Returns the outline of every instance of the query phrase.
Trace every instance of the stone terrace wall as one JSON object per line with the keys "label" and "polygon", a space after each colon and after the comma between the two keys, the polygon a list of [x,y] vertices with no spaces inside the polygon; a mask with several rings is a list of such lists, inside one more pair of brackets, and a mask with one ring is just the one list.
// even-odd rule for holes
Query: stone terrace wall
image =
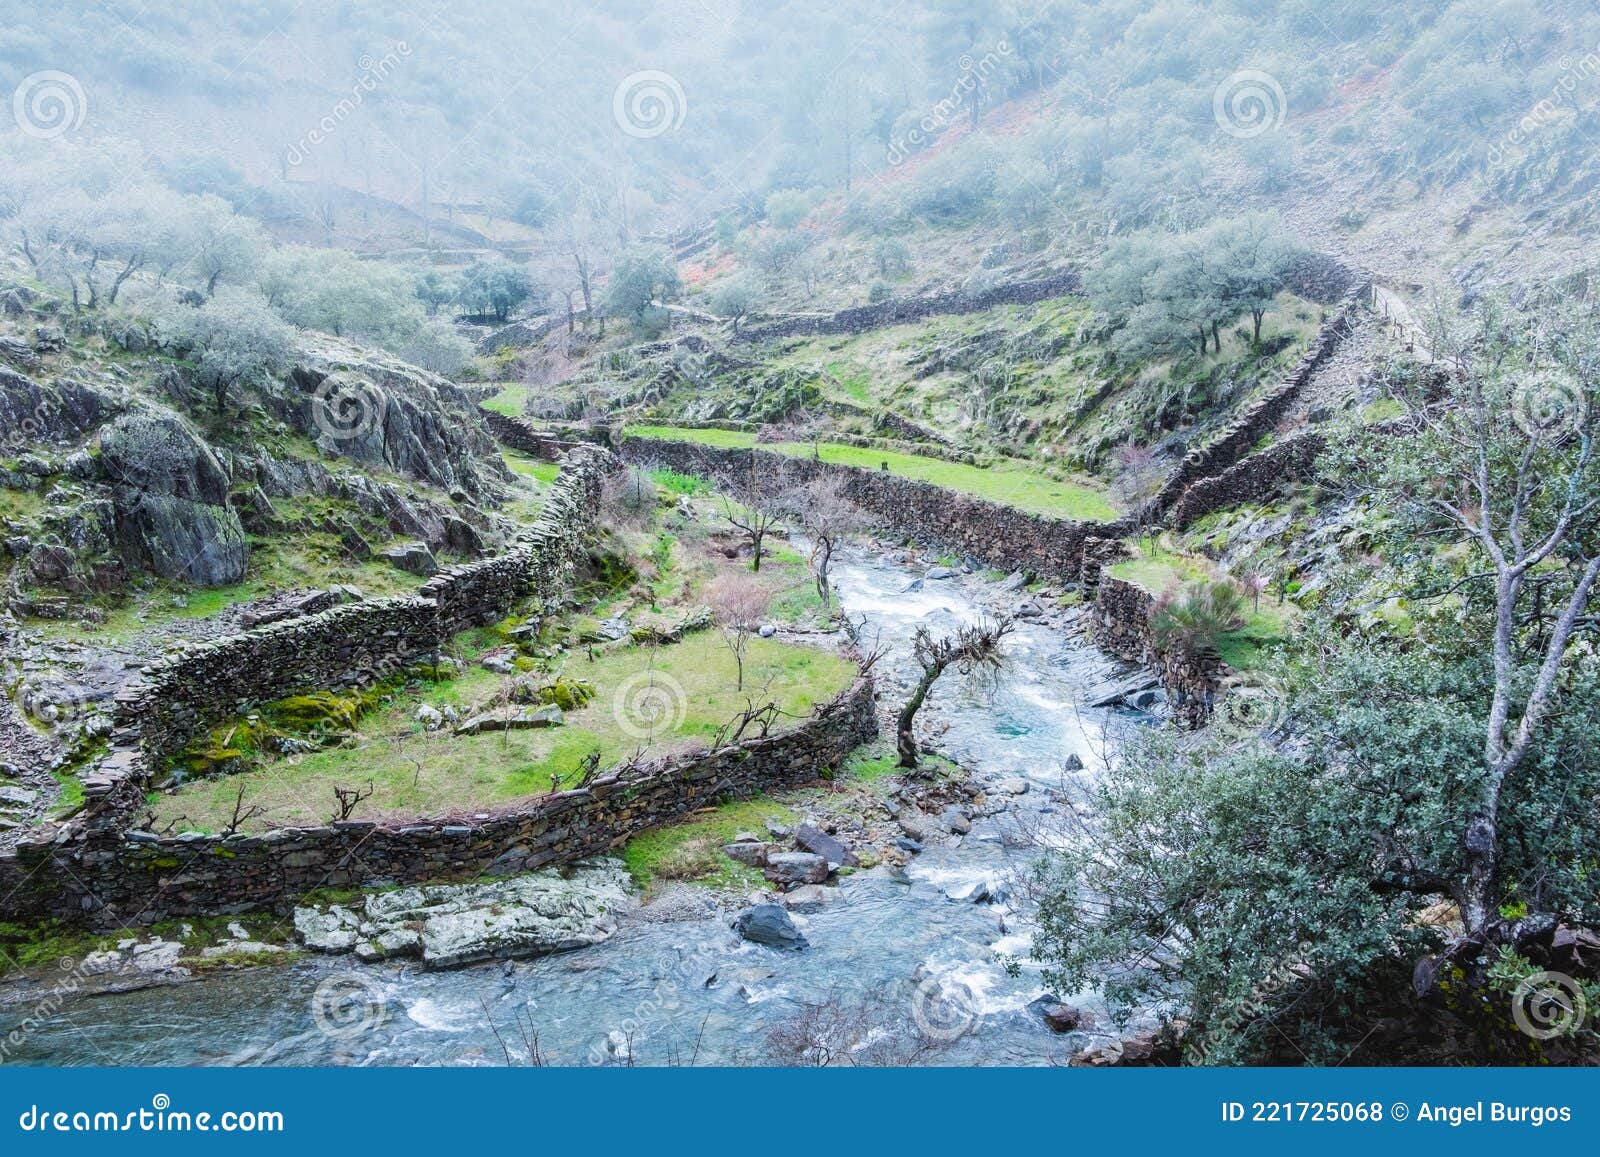
{"label": "stone terrace wall", "polygon": [[556,460],[566,451],[572,448],[576,442],[562,438],[548,430],[542,430],[522,419],[508,416],[479,406],[479,412],[489,430],[501,444],[545,460]]}
{"label": "stone terrace wall", "polygon": [[785,318],[766,324],[747,325],[735,334],[738,340],[750,342],[804,335],[857,334],[934,315],[973,313],[1008,304],[1029,304],[1051,298],[1082,293],[1082,278],[1078,273],[1069,271],[1032,281],[1012,282],[973,294],[959,292],[912,298],[898,298],[827,314]]}
{"label": "stone terrace wall", "polygon": [[1263,500],[1286,481],[1304,481],[1312,476],[1316,460],[1326,448],[1326,439],[1317,431],[1306,431],[1291,436],[1243,459],[1220,474],[1198,480],[1187,489],[1169,513],[1168,521],[1174,529],[1181,531],[1211,512]]}
{"label": "stone terrace wall", "polygon": [[1091,536],[1116,537],[1132,531],[1122,523],[1075,522],[1037,515],[901,476],[757,449],[718,448],[697,443],[624,436],[616,445],[624,460],[708,478],[716,484],[739,491],[758,473],[768,488],[799,486],[825,476],[841,477],[847,497],[897,531],[904,531],[920,540],[1002,570],[1020,569],[1066,581],[1077,580],[1084,541]]}
{"label": "stone terrace wall", "polygon": [[139,805],[149,774],[186,747],[202,729],[240,714],[250,706],[307,690],[365,685],[437,650],[460,630],[500,620],[531,592],[548,599],[568,582],[597,516],[602,477],[616,466],[614,457],[602,450],[584,447],[568,458],[527,541],[502,556],[441,571],[413,597],[372,599],[344,605],[316,614],[268,624],[234,636],[176,650],[143,669],[140,680],[119,693],[111,756],[84,783],[102,825]]}
{"label": "stone terrace wall", "polygon": [[1263,436],[1270,432],[1293,404],[1301,388],[1350,331],[1355,313],[1362,308],[1371,286],[1370,278],[1364,278],[1346,292],[1322,327],[1309,350],[1278,386],[1237,416],[1210,442],[1189,452],[1149,506],[1152,519],[1172,510],[1186,489],[1199,480],[1221,472],[1241,459]]}
{"label": "stone terrace wall", "polygon": [[1218,665],[1191,659],[1175,652],[1164,652],[1154,644],[1150,627],[1150,616],[1156,602],[1155,596],[1136,584],[1108,574],[1100,574],[1094,602],[1094,640],[1102,650],[1128,660],[1149,665],[1158,671],[1176,717],[1190,727],[1201,725],[1209,714],[1218,678]]}
{"label": "stone terrace wall", "polygon": [[8,918],[58,918],[110,928],[180,916],[286,908],[311,890],[515,873],[607,852],[636,834],[727,798],[792,788],[839,767],[854,749],[877,733],[872,679],[863,673],[853,685],[791,730],[715,750],[685,753],[609,772],[583,788],[529,798],[485,819],[427,821],[396,825],[354,821],[307,829],[278,829],[262,835],[159,837],[147,832],[109,832],[92,839],[20,845],[13,855],[0,854],[0,892]]}

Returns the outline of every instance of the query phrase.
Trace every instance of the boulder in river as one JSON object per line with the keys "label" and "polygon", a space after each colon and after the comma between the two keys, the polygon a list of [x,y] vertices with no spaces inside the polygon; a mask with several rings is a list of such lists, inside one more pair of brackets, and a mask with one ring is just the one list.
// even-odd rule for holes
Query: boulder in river
{"label": "boulder in river", "polygon": [[787,910],[775,903],[765,903],[755,905],[740,912],[733,923],[734,930],[746,940],[785,950],[798,950],[808,948],[808,942],[795,926]]}
{"label": "boulder in river", "polygon": [[617,926],[615,912],[629,903],[626,871],[613,860],[589,862],[564,875],[553,869],[483,884],[413,886],[367,896],[361,917],[348,908],[296,909],[294,926],[307,946],[326,951],[354,950],[365,960],[400,956],[419,956],[426,968],[447,968],[482,960],[550,954],[599,943],[613,935]]}

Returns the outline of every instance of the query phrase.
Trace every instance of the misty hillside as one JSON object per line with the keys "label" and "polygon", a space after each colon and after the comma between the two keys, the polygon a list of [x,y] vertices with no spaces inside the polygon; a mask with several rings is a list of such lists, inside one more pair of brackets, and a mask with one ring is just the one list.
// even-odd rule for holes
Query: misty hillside
{"label": "misty hillside", "polygon": [[[240,1037],[247,1057],[327,1064],[346,1038],[304,1030],[283,1053],[259,1025],[303,1021],[299,984],[345,967],[472,1018],[418,1044],[380,1016],[354,1033],[377,1064],[516,1061],[489,1007],[522,984],[540,1017],[517,1060],[564,1063],[869,1064],[1593,1064],[1600,1040],[1579,1009],[1600,1005],[1600,683],[1592,596],[1599,574],[1600,10],[1540,0],[872,0],[850,5],[721,1],[68,1],[7,12],[0,57],[0,553],[0,998],[70,952],[105,964],[88,1028],[30,1036],[36,1062],[162,1061]],[[193,1041],[126,1046],[177,997],[110,994],[197,981],[224,995],[269,966],[268,1015],[195,1021]],[[699,938],[678,1016],[614,1028],[678,930]],[[572,968],[509,963],[572,950]]]}

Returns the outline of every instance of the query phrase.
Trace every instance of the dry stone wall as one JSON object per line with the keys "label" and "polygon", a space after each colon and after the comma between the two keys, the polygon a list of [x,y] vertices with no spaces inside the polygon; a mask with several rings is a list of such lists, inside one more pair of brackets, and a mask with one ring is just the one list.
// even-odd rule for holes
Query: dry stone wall
{"label": "dry stone wall", "polygon": [[1002,305],[1029,304],[1052,298],[1082,293],[1082,278],[1077,272],[1067,271],[1036,280],[1011,282],[976,293],[957,292],[910,298],[895,298],[875,304],[851,308],[832,313],[785,318],[765,324],[748,324],[736,333],[737,340],[750,342],[805,335],[856,334],[936,315],[979,312]]}
{"label": "dry stone wall", "polygon": [[587,446],[569,455],[527,540],[503,556],[447,569],[434,577],[413,597],[370,599],[258,627],[237,635],[174,650],[142,670],[139,679],[119,692],[110,755],[82,779],[91,807],[77,825],[82,830],[114,830],[126,826],[153,774],[205,729],[242,713],[250,706],[304,691],[367,685],[433,653],[460,630],[500,620],[530,593],[548,600],[566,586],[594,525],[603,475],[617,467],[613,454]]}
{"label": "dry stone wall", "polygon": [[851,751],[877,734],[872,680],[865,672],[845,691],[788,731],[711,750],[688,752],[609,771],[582,788],[533,797],[486,816],[398,823],[349,821],[326,826],[224,836],[192,834],[169,839],[141,831],[102,831],[83,838],[20,845],[12,855],[0,854],[0,894],[7,919],[63,919],[108,928],[181,916],[287,908],[307,893],[322,888],[348,888],[523,872],[612,850],[640,831],[668,823],[720,801],[800,786],[842,766]]}
{"label": "dry stone wall", "polygon": [[1000,570],[1022,570],[1067,581],[1077,579],[1084,541],[1091,536],[1115,537],[1132,531],[1121,523],[1092,523],[1055,519],[892,474],[758,449],[713,447],[697,443],[625,436],[617,441],[618,452],[627,461],[707,478],[715,484],[739,492],[758,477],[766,493],[807,484],[820,477],[839,477],[848,498],[883,522],[886,527]]}
{"label": "dry stone wall", "polygon": [[1184,493],[1168,514],[1168,522],[1174,529],[1183,530],[1209,513],[1263,500],[1286,482],[1306,481],[1312,477],[1316,460],[1326,448],[1326,439],[1317,431],[1307,431],[1289,437],[1245,458],[1217,475],[1194,482]]}
{"label": "dry stone wall", "polygon": [[1154,499],[1147,512],[1150,521],[1156,521],[1175,507],[1186,490],[1202,479],[1217,475],[1240,460],[1255,444],[1272,431],[1297,398],[1299,391],[1351,330],[1355,313],[1363,307],[1371,288],[1370,278],[1364,278],[1346,292],[1323,325],[1309,350],[1279,385],[1235,418],[1210,442],[1189,452]]}

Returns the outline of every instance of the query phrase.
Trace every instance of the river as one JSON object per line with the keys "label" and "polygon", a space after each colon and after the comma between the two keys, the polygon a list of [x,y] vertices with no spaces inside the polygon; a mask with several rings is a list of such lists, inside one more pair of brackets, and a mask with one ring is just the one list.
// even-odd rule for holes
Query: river
{"label": "river", "polygon": [[[990,785],[1021,776],[1030,786],[1001,814],[975,819],[971,833],[950,844],[933,842],[902,873],[882,867],[844,878],[841,901],[795,919],[811,944],[805,952],[780,952],[737,939],[721,918],[658,923],[633,915],[601,946],[534,960],[428,973],[413,964],[364,966],[346,958],[312,958],[284,966],[221,973],[175,986],[68,1000],[57,1009],[14,1005],[0,1012],[0,1027],[13,1028],[24,1011],[31,1015],[23,1041],[6,1057],[11,1064],[89,1065],[445,1065],[551,1063],[618,1063],[630,1049],[634,1064],[746,1064],[792,1060],[771,1038],[809,1006],[817,1009],[810,1031],[854,1049],[859,1060],[947,1064],[1043,1064],[1062,1060],[1091,1038],[1052,1033],[1028,1004],[1045,991],[1036,966],[1027,963],[1028,929],[1024,905],[954,899],[973,882],[1002,885],[1036,853],[1032,844],[1059,813],[1064,774],[1063,763],[1075,753],[1092,769],[1112,727],[1112,714],[1085,706],[1089,690],[1109,675],[1108,661],[1061,626],[1025,618],[1005,643],[1009,660],[997,684],[980,690],[949,674],[924,709],[938,748]],[[887,556],[851,552],[834,566],[842,604],[890,649],[878,669],[885,694],[897,697],[909,671],[909,641],[919,623],[944,629],[1021,600],[976,577],[920,578],[924,569]],[[331,988],[355,992],[354,1014],[335,1020],[316,1015]],[[1093,993],[1060,993],[1068,1001],[1104,1018]]]}

